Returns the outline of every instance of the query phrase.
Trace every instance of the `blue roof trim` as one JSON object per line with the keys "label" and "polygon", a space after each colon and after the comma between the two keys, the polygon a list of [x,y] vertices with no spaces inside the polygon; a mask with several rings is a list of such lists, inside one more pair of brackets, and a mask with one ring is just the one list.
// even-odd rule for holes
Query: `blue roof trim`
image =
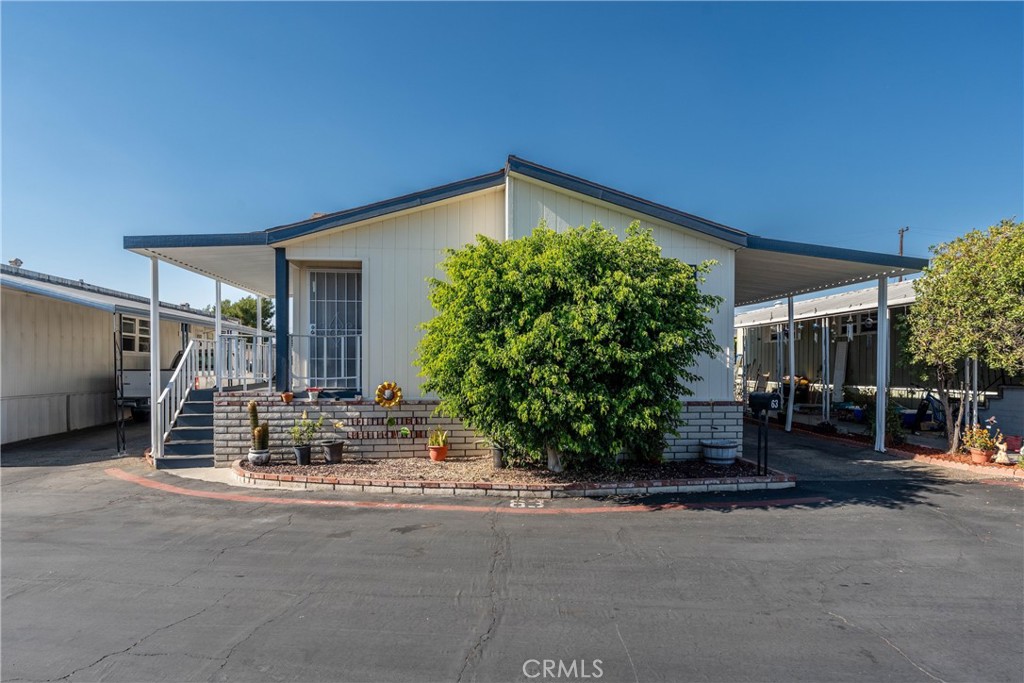
{"label": "blue roof trim", "polygon": [[267,233],[259,232],[215,234],[174,235],[156,235],[124,236],[123,241],[123,248],[127,250],[134,249],[162,248],[201,247],[234,246],[260,246],[267,245]]}
{"label": "blue roof trim", "polygon": [[558,187],[642,213],[662,221],[697,231],[703,234],[744,247],[749,233],[659,204],[574,176],[510,155],[508,159],[508,170]]}
{"label": "blue roof trim", "polygon": [[924,269],[929,263],[928,259],[832,247],[764,238],[751,235],[747,241],[747,248],[757,250],[803,256],[856,262],[919,271]]}
{"label": "blue roof trim", "polygon": [[270,244],[305,236],[326,230],[396,212],[425,205],[450,198],[501,185],[505,182],[505,169],[499,171],[471,178],[359,207],[342,211],[296,223],[268,229],[266,233]]}

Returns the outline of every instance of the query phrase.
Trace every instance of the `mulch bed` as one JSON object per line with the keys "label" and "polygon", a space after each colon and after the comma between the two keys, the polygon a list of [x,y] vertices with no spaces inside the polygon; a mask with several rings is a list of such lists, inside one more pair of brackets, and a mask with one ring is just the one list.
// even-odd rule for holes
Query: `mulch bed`
{"label": "mulch bed", "polygon": [[240,464],[243,470],[281,475],[296,475],[376,480],[411,481],[481,482],[517,484],[555,484],[606,483],[756,476],[757,472],[754,464],[744,461],[728,466],[714,466],[699,460],[669,461],[654,465],[624,465],[621,469],[573,471],[556,474],[540,468],[493,469],[491,456],[449,458],[443,462],[434,462],[424,458],[365,459],[345,461],[339,464],[324,463],[301,466],[285,462],[273,462],[264,466],[253,466],[243,458]]}

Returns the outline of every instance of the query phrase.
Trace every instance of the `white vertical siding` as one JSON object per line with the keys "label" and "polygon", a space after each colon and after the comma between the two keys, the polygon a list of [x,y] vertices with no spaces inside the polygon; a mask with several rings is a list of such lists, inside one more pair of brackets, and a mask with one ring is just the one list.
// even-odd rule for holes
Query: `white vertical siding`
{"label": "white vertical siding", "polygon": [[0,381],[0,443],[7,443],[86,427],[113,421],[113,320],[111,313],[4,288],[0,334],[2,375]]}
{"label": "white vertical siding", "polygon": [[384,380],[397,381],[408,399],[422,398],[418,368],[414,367],[415,348],[423,333],[417,327],[434,315],[428,300],[426,278],[442,276],[438,267],[447,248],[456,248],[475,241],[478,234],[501,240],[505,234],[504,188],[498,187],[413,211],[327,232],[287,247],[287,258],[301,267],[294,281],[295,332],[304,334],[308,328],[309,273],[310,269],[361,267],[363,275],[363,393],[368,396]]}
{"label": "white vertical siding", "polygon": [[703,291],[723,297],[724,302],[719,312],[713,315],[713,331],[721,351],[714,359],[703,357],[694,372],[704,379],[692,387],[695,393],[691,400],[734,400],[731,383],[732,363],[734,291],[734,250],[725,244],[689,230],[669,225],[595,201],[590,201],[545,184],[512,177],[512,224],[510,234],[515,238],[527,235],[543,220],[552,228],[560,231],[596,221],[623,237],[628,226],[635,220],[650,228],[664,255],[691,264],[713,259],[719,262],[706,277]]}

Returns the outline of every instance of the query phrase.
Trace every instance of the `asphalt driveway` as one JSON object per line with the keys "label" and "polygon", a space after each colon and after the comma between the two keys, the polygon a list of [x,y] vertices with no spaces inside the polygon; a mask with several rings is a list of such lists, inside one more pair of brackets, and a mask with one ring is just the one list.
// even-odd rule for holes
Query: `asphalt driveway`
{"label": "asphalt driveway", "polygon": [[[325,507],[286,502],[254,502],[205,497],[238,490],[148,470],[136,459],[115,459],[88,440],[5,450],[0,478],[2,498],[2,680],[69,681],[544,681],[545,659],[560,680],[661,681],[1020,681],[1023,675],[1022,489],[800,436],[772,432],[772,465],[802,477],[797,490],[704,495],[690,508],[623,513],[620,501],[547,501],[559,514],[503,514],[510,502],[487,500],[488,511]],[[110,468],[185,492],[161,490],[110,476]],[[329,499],[327,494],[245,491],[253,496]]]}

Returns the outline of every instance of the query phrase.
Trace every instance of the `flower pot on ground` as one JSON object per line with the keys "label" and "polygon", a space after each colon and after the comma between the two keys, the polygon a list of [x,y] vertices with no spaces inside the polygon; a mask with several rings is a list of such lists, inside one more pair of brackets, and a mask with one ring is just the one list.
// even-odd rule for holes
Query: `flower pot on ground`
{"label": "flower pot on ground", "polygon": [[428,444],[430,460],[437,462],[446,460],[448,448],[448,432],[439,429],[435,429],[430,432],[428,436]]}
{"label": "flower pot on ground", "polygon": [[325,462],[329,464],[337,464],[343,462],[343,457],[345,442],[340,440],[323,443],[323,447]]}
{"label": "flower pot on ground", "polygon": [[251,445],[247,457],[250,463],[256,465],[264,465],[270,462],[269,437],[269,422],[259,423],[258,404],[253,400],[246,404],[250,420],[251,438]]}
{"label": "flower pot on ground", "polygon": [[307,413],[303,411],[301,419],[296,421],[289,431],[293,444],[297,465],[310,465],[311,443],[322,427],[324,419],[322,415],[315,421],[310,420]]}
{"label": "flower pot on ground", "polygon": [[996,451],[993,449],[989,450],[976,448],[970,447],[972,448],[968,448],[971,458],[973,464],[984,464],[990,462]]}
{"label": "flower pot on ground", "polygon": [[297,465],[311,465],[311,445],[305,445],[303,446],[294,446],[293,449]]}
{"label": "flower pot on ground", "polygon": [[[1005,441],[1001,431],[997,428],[995,418],[990,418],[984,426],[977,424],[965,431],[963,437],[963,445],[970,454],[972,463],[983,464],[990,462],[1000,445]],[[994,434],[989,431],[995,429]]]}

